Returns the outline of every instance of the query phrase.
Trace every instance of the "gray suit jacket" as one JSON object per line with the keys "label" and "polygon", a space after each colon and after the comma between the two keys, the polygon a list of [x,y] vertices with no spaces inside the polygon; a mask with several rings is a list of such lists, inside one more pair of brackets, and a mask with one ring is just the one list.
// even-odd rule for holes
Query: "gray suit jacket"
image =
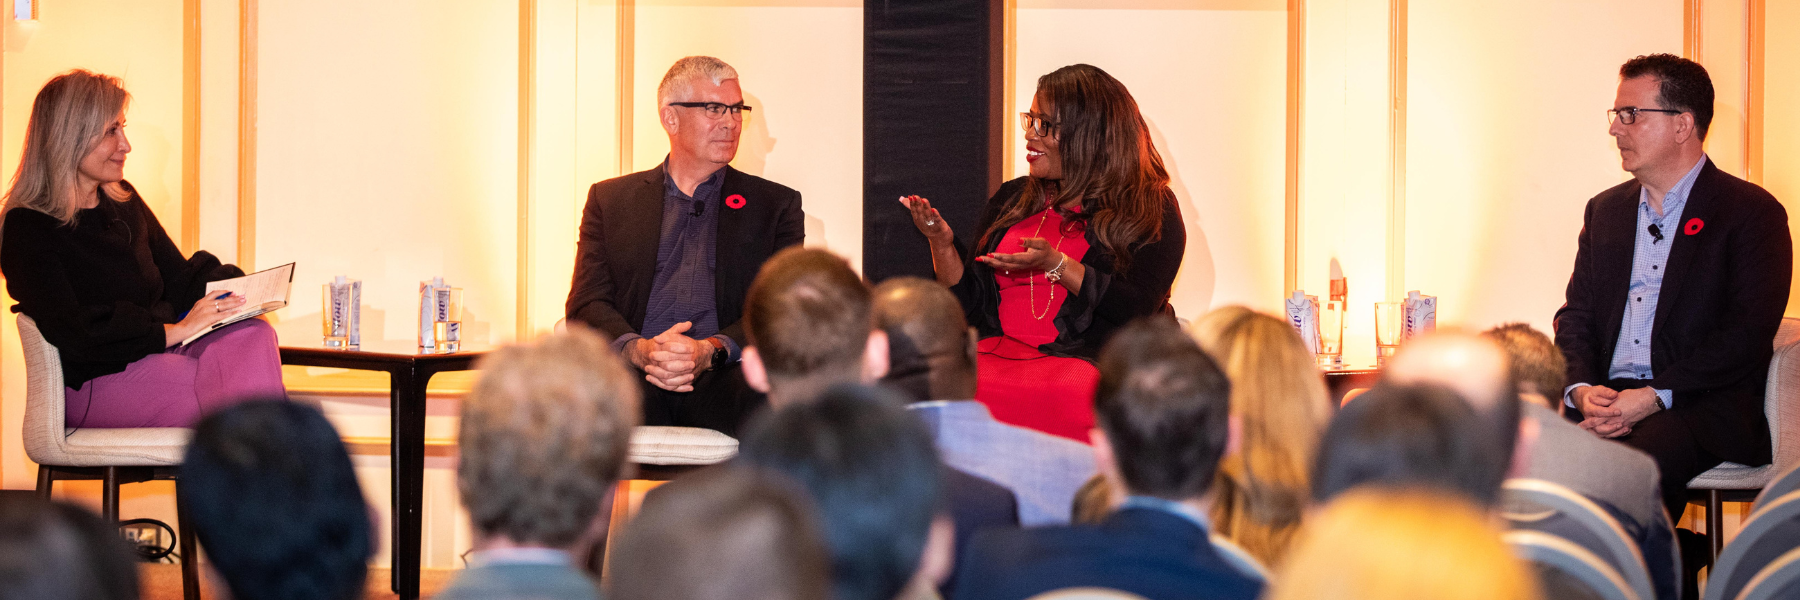
{"label": "gray suit jacket", "polygon": [[466,569],[459,573],[447,588],[435,596],[434,600],[600,600],[598,586],[582,572],[572,566],[537,563],[500,563]]}
{"label": "gray suit jacket", "polygon": [[1539,428],[1538,439],[1532,453],[1526,477],[1545,480],[1565,486],[1585,497],[1606,502],[1644,524],[1663,523],[1659,470],[1648,454],[1614,441],[1601,438],[1566,420],[1547,407],[1528,402],[1523,405],[1523,417],[1538,422]]}

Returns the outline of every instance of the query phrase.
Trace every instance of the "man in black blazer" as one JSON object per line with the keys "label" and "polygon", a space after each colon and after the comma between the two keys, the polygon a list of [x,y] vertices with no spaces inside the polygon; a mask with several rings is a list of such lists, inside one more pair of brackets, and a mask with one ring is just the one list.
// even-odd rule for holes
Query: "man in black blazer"
{"label": "man in black blazer", "polygon": [[734,435],[747,415],[767,402],[760,393],[746,387],[738,361],[746,341],[740,321],[746,291],[762,263],[777,251],[804,241],[804,218],[798,191],[731,168],[746,111],[735,70],[717,58],[697,56],[680,59],[666,74],[658,89],[659,117],[672,145],[667,159],[656,168],[596,183],[591,187],[581,225],[572,288],[566,304],[566,320],[593,328],[614,339],[613,348],[644,376],[643,424],[703,427]]}
{"label": "man in black blazer", "polygon": [[1054,590],[1081,587],[1110,588],[1160,600],[1253,600],[1262,592],[1263,582],[1231,566],[1211,544],[1207,515],[1211,503],[1208,492],[1227,444],[1230,386],[1222,370],[1180,329],[1167,327],[1152,317],[1135,321],[1116,333],[1099,356],[1100,381],[1094,397],[1098,428],[1092,436],[1094,454],[1108,485],[1127,499],[1103,524],[978,532],[968,553],[961,553],[955,600],[1019,600]]}
{"label": "man in black blazer", "polygon": [[1660,469],[1662,499],[1672,518],[1679,519],[1686,505],[1686,484],[1695,476],[1725,461],[1759,466],[1771,462],[1771,436],[1762,404],[1773,339],[1787,305],[1792,265],[1792,248],[1784,208],[1764,189],[1720,171],[1706,156],[1701,145],[1712,115],[1713,89],[1703,66],[1675,56],[1660,54],[1634,58],[1623,66],[1610,130],[1619,147],[1623,168],[1635,177],[1589,200],[1565,304],[1556,314],[1556,343],[1569,363],[1564,402],[1580,411],[1582,427],[1649,453]]}

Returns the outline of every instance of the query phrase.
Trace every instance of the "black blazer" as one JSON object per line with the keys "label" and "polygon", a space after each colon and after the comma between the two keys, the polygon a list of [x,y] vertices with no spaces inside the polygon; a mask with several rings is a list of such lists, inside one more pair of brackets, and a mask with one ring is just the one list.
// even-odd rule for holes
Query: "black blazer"
{"label": "black blazer", "polygon": [[[572,288],[565,306],[568,321],[583,323],[612,338],[629,333],[651,336],[661,332],[641,332],[655,275],[665,188],[664,168],[660,167],[595,183],[590,189],[580,229]],[[727,166],[721,193],[715,245],[715,303],[721,332],[742,347],[749,345],[740,321],[748,288],[764,262],[778,250],[804,242],[804,221],[800,192]],[[742,208],[732,208],[725,202],[735,194],[744,198]]]}
{"label": "black blazer", "polygon": [[1262,584],[1236,571],[1211,545],[1207,531],[1181,517],[1156,510],[1126,509],[1114,513],[1102,525],[1045,527],[1019,530],[994,530],[977,533],[970,552],[960,556],[958,584],[952,597],[958,600],[1019,600],[1049,591],[1073,587],[1099,587],[1121,590],[1157,600],[1254,600],[1262,592]]}
{"label": "black blazer", "polygon": [[36,321],[45,339],[59,350],[66,385],[76,389],[94,378],[124,371],[128,364],[165,349],[164,325],[175,323],[203,296],[206,282],[240,276],[244,273],[201,250],[185,258],[141,197],[128,183],[120,182],[129,195],[123,202],[102,196],[97,207],[78,211],[73,227],[37,210],[19,208],[6,212],[0,243],[0,263],[10,295],[18,302],[11,310],[26,314]]}
{"label": "black blazer", "polygon": [[[1186,231],[1173,193],[1164,188],[1164,208],[1160,239],[1153,243],[1131,245],[1132,266],[1127,274],[1117,273],[1116,257],[1100,244],[1092,227],[1084,236],[1091,247],[1080,261],[1087,269],[1079,292],[1068,296],[1053,319],[1059,334],[1056,340],[1038,348],[1049,355],[1094,359],[1113,332],[1139,317],[1166,313],[1173,321],[1173,310],[1167,302],[1185,251]],[[964,262],[964,277],[952,288],[963,305],[969,323],[976,327],[981,338],[1003,335],[998,315],[998,286],[991,266],[972,259],[994,251],[1005,232],[998,232],[973,254],[957,247]],[[1025,176],[1004,183],[986,204],[972,240],[978,238],[998,218],[1006,205],[1024,191]]]}
{"label": "black blazer", "polygon": [[[1682,419],[1697,433],[1701,447],[1728,460],[1748,464],[1767,464],[1771,454],[1769,429],[1762,405],[1774,337],[1786,309],[1792,270],[1792,248],[1785,209],[1764,189],[1718,170],[1709,159],[1698,175],[1676,231],[1668,232],[1672,244],[1652,330],[1651,364],[1655,376],[1649,387],[1674,391],[1671,415]],[[1567,383],[1605,384],[1622,323],[1631,273],[1641,184],[1633,179],[1601,193],[1588,202],[1574,267],[1563,306],[1555,316],[1556,343],[1568,361]]]}

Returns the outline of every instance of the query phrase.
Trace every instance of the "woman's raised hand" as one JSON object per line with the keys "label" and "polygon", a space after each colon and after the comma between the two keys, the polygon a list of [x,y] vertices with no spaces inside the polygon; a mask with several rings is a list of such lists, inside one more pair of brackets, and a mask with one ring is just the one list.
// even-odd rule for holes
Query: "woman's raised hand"
{"label": "woman's raised hand", "polygon": [[1014,253],[1002,253],[996,252],[976,257],[977,260],[987,264],[996,270],[1005,272],[1016,271],[1047,271],[1054,268],[1064,260],[1062,253],[1056,250],[1043,238],[1023,238],[1019,240],[1025,251]]}
{"label": "woman's raised hand", "polygon": [[934,243],[950,243],[953,238],[952,230],[936,209],[932,208],[929,200],[917,195],[900,196],[899,200],[909,211],[916,228],[930,240]]}

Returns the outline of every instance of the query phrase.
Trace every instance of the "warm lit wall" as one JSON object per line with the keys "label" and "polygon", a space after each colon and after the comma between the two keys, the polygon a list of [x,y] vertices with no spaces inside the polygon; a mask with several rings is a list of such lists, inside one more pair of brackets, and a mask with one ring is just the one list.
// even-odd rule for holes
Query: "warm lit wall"
{"label": "warm lit wall", "polygon": [[[1616,0],[1596,1],[1525,0],[1498,12],[1490,6],[1451,2],[1412,2],[1409,21],[1405,287],[1440,296],[1439,321],[1482,329],[1506,321],[1524,321],[1548,332],[1571,272],[1585,202],[1595,194],[1630,177],[1621,170],[1604,111],[1613,105],[1619,65],[1634,55],[1682,51],[1682,0]],[[1713,135],[1724,138],[1729,126],[1720,126]]]}
{"label": "warm lit wall", "polygon": [[[1219,2],[1080,2],[1065,0],[1020,0],[1016,15],[1014,96],[1005,129],[1006,136],[1023,136],[1012,115],[1029,107],[1038,77],[1068,64],[1085,63],[1099,67],[1124,83],[1136,100],[1168,167],[1187,231],[1186,253],[1171,300],[1179,316],[1190,319],[1223,304],[1245,304],[1268,310],[1278,310],[1283,287],[1283,183],[1286,7],[1280,0]],[[1009,177],[1025,173],[1022,143],[1013,143]]]}
{"label": "warm lit wall", "polygon": [[[1800,113],[1795,110],[1800,107],[1800,37],[1790,33],[1800,30],[1800,0],[1768,0],[1765,27],[1765,79],[1762,184],[1788,208],[1790,231],[1800,240]],[[1788,316],[1800,316],[1800,285],[1790,289]]]}

